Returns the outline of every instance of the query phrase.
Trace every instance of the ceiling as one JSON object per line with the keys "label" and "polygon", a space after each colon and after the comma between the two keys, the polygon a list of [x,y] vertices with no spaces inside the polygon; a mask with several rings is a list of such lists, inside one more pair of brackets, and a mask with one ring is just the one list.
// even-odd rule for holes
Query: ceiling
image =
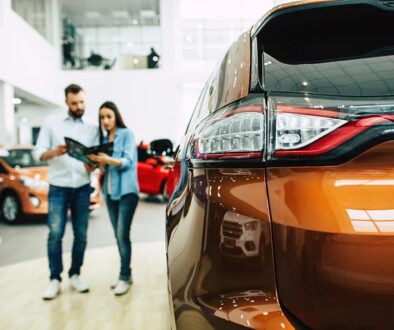
{"label": "ceiling", "polygon": [[137,26],[156,25],[160,25],[160,0],[83,0],[60,0],[62,17],[67,17],[74,26],[79,27],[110,26],[129,26],[133,25]]}

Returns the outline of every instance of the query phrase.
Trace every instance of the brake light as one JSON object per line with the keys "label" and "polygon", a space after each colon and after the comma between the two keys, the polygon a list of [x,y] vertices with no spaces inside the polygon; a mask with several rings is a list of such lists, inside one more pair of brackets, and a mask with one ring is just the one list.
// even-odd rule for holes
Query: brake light
{"label": "brake light", "polygon": [[259,99],[256,105],[242,105],[224,109],[207,118],[197,131],[194,142],[194,157],[200,159],[256,158],[261,157],[261,152],[264,147],[264,123],[263,100]]}
{"label": "brake light", "polygon": [[270,113],[271,129],[274,133],[274,142],[271,148],[273,158],[281,158],[289,156],[312,156],[321,155],[333,150],[372,127],[383,125],[393,124],[394,118],[394,105],[386,102],[381,102],[384,104],[376,104],[372,102],[369,104],[363,104],[359,101],[340,101],[319,99],[303,98],[274,98]]}

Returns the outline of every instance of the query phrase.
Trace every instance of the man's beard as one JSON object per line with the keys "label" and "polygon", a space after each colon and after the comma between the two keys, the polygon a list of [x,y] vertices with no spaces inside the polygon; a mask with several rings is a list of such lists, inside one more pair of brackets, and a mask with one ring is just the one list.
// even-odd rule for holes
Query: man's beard
{"label": "man's beard", "polygon": [[84,110],[71,111],[73,110],[69,109],[69,110],[69,115],[75,119],[77,119],[81,118],[84,114]]}

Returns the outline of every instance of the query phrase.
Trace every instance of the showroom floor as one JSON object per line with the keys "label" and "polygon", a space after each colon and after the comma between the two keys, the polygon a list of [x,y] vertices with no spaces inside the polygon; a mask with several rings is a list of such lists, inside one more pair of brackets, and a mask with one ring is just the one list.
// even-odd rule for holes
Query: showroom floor
{"label": "showroom floor", "polygon": [[[112,232],[107,216],[105,206],[92,212],[88,238],[89,240],[82,276],[90,285],[90,293],[80,294],[72,290],[65,275],[63,280],[61,295],[52,301],[42,301],[41,294],[48,282],[48,271],[46,255],[46,242],[47,230],[45,222],[32,220],[12,226],[0,223],[0,329],[129,329],[169,329],[169,315],[166,286],[166,276],[164,234],[165,223],[164,219],[165,205],[153,198],[142,198],[134,218],[132,231],[133,249],[133,274],[134,282],[129,293],[120,297],[115,297],[110,288],[117,276],[119,260]],[[72,240],[72,232],[68,223],[63,244],[65,270],[69,264],[70,257],[69,253]]]}

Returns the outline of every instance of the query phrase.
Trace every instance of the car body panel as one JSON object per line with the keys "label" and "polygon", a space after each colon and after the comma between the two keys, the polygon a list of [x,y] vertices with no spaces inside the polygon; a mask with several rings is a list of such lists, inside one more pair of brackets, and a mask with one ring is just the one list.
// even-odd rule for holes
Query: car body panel
{"label": "car body panel", "polygon": [[[394,141],[390,141],[377,145],[342,165],[319,167],[288,167],[268,168],[268,189],[274,234],[278,292],[281,301],[288,311],[294,315],[310,328],[374,328],[386,328],[389,324],[393,324],[394,266],[392,262],[394,255],[394,208],[393,204],[394,188]],[[293,270],[289,277],[287,269]]]}
{"label": "car body panel", "polygon": [[165,184],[167,181],[170,169],[168,165],[169,159],[161,155],[155,155],[149,152],[149,144],[140,143],[137,147],[138,153],[137,173],[140,192],[155,195],[159,195],[163,193],[163,188],[165,188]]}
{"label": "car body panel", "polygon": [[[250,324],[261,324],[269,320],[267,329],[277,329],[272,325],[289,324],[281,312],[275,296],[274,274],[268,205],[264,203],[266,199],[265,176],[265,169],[248,169],[243,171],[236,169],[195,169],[184,172],[183,182],[187,182],[182,193],[171,201],[168,208],[167,232],[168,242],[167,254],[169,269],[169,276],[175,313],[178,320],[183,310],[198,309],[200,317],[206,316],[207,320],[213,315],[243,326]],[[239,217],[241,222],[259,221],[254,231],[258,238],[255,242],[255,252],[264,250],[264,258],[258,258],[258,253],[236,255],[231,252],[225,252],[221,247],[223,243],[222,237],[223,223],[232,217],[231,221]],[[232,301],[229,297],[236,292],[241,295],[242,307],[231,306],[223,300]],[[217,326],[217,329],[226,329],[232,324],[227,322]],[[257,316],[261,311],[262,315],[262,320]],[[182,328],[177,322],[177,328]],[[259,248],[262,241],[263,247]]]}

